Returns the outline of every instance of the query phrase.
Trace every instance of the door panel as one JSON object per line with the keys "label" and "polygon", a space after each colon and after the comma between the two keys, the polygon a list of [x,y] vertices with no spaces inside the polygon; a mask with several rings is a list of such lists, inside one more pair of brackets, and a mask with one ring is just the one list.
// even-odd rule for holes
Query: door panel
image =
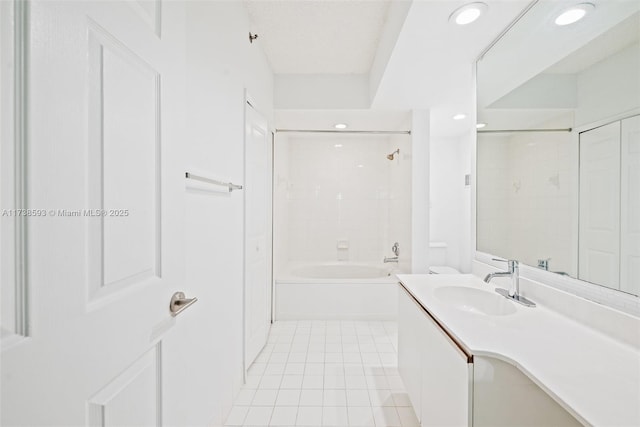
{"label": "door panel", "polygon": [[175,321],[167,310],[172,293],[184,289],[181,226],[184,170],[179,153],[183,111],[181,65],[184,25],[181,2],[168,2],[162,10],[171,28],[160,35],[129,2],[32,1],[27,4],[28,95],[26,113],[26,208],[47,210],[48,216],[26,218],[26,235],[29,339],[2,352],[2,425],[157,425],[161,422],[162,340]]}
{"label": "door panel", "polygon": [[620,123],[616,122],[580,134],[580,162],[579,263],[579,275],[580,279],[614,288],[619,288],[620,238]]}

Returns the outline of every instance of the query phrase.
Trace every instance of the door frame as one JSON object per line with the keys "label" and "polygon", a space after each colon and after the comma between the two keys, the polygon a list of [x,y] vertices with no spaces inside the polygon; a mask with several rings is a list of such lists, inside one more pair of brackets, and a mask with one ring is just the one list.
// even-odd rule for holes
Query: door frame
{"label": "door frame", "polygon": [[[267,124],[267,132],[271,137],[267,149],[267,160],[269,172],[267,176],[272,177],[268,182],[269,188],[267,192],[268,196],[268,202],[267,211],[269,215],[267,222],[267,241],[265,247],[268,248],[267,261],[268,273],[266,279],[269,283],[268,302],[268,318],[271,325],[273,322],[273,306],[274,302],[273,295],[273,187],[273,131],[269,122],[262,110],[250,94],[249,90],[245,87],[243,101],[244,114],[243,127],[243,178],[245,186],[246,184],[246,156],[247,143],[246,128],[248,119],[247,112],[247,108],[252,108],[266,120]],[[246,265],[246,221],[247,217],[246,212],[246,202],[243,202],[243,271],[242,275],[243,281],[243,299],[242,303],[243,311],[242,327],[243,341],[242,349],[243,359],[243,382],[246,382],[249,365],[246,359],[247,341],[247,317],[246,308],[247,298]]]}

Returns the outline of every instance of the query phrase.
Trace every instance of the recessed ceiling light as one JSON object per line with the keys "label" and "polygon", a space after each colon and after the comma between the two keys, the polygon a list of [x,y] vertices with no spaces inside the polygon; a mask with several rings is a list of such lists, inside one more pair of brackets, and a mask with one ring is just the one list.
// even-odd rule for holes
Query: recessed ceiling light
{"label": "recessed ceiling light", "polygon": [[466,115],[464,114],[457,114],[453,116],[453,119],[456,120],[461,120],[466,118]]}
{"label": "recessed ceiling light", "polygon": [[335,144],[334,147],[336,148],[340,148],[344,146],[341,144]]}
{"label": "recessed ceiling light", "polygon": [[337,129],[346,129],[348,127],[347,124],[343,123],[338,123],[333,126]]}
{"label": "recessed ceiling light", "polygon": [[585,17],[587,13],[595,9],[595,5],[591,3],[582,3],[564,10],[555,20],[555,24],[559,26],[563,26],[572,24],[580,20]]}
{"label": "recessed ceiling light", "polygon": [[488,8],[488,7],[485,3],[477,2],[475,3],[470,3],[461,7],[457,9],[450,15],[449,20],[451,22],[453,22],[459,25],[466,25],[471,23],[477,20]]}
{"label": "recessed ceiling light", "polygon": [[362,168],[365,166],[362,164],[357,165],[358,168]]}
{"label": "recessed ceiling light", "polygon": [[486,127],[487,124],[485,123],[477,123],[476,126],[477,129],[480,129]]}

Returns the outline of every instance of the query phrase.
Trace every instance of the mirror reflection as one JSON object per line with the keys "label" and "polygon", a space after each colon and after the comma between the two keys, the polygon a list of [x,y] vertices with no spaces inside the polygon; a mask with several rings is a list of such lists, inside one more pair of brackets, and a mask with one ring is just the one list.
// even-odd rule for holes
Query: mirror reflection
{"label": "mirror reflection", "polygon": [[640,2],[616,1],[599,2],[582,20],[568,25],[556,25],[555,20],[571,3],[542,1],[533,6],[477,64],[478,104],[478,121],[486,126],[478,130],[477,147],[477,251],[517,260],[531,266],[637,295],[640,291]]}

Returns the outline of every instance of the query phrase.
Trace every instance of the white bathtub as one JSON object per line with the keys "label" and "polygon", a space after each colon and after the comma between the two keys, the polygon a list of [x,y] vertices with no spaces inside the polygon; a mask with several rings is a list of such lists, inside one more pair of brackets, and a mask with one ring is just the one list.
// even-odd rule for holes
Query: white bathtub
{"label": "white bathtub", "polygon": [[291,265],[283,274],[279,274],[275,281],[275,318],[279,320],[320,319],[369,320],[391,320],[397,318],[397,280],[391,266],[347,263],[324,263],[320,264]]}

